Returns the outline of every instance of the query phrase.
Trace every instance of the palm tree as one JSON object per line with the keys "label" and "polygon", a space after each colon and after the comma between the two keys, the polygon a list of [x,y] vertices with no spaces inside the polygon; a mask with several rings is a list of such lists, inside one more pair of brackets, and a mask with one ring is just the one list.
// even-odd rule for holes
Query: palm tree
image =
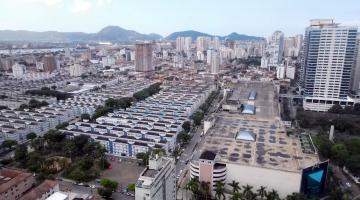
{"label": "palm tree", "polygon": [[215,190],[215,197],[217,200],[221,200],[221,198],[222,196],[224,200],[225,199],[225,195],[224,194],[225,190],[225,186],[224,188],[225,184],[223,182],[219,181],[217,183],[216,181]]}
{"label": "palm tree", "polygon": [[252,191],[253,186],[251,186],[247,184],[246,186],[242,186],[243,188],[243,195],[246,200],[252,200],[254,197],[254,193]]}
{"label": "palm tree", "polygon": [[187,186],[186,186],[193,194],[195,197],[199,192],[199,182],[198,178],[192,178],[187,184]]}
{"label": "palm tree", "polygon": [[229,186],[231,186],[233,191],[232,190],[233,194],[240,191],[241,187],[240,189],[239,182],[237,182],[233,180],[231,183],[228,183]]}
{"label": "palm tree", "polygon": [[206,199],[211,199],[210,186],[210,182],[208,182],[202,181],[200,184],[200,194],[202,198],[203,199],[208,200]]}
{"label": "palm tree", "polygon": [[286,200],[306,200],[306,197],[304,195],[297,193],[293,192],[295,193],[290,194],[292,195],[287,195]]}
{"label": "palm tree", "polygon": [[263,200],[267,193],[266,188],[267,187],[261,186],[260,187],[257,191],[257,195],[260,196],[261,200]]}
{"label": "palm tree", "polygon": [[267,200],[280,200],[280,199],[279,195],[277,191],[273,189],[272,191],[268,193],[266,197],[267,197]]}
{"label": "palm tree", "polygon": [[239,192],[234,192],[232,198],[231,196],[231,200],[241,200],[242,198],[242,194]]}

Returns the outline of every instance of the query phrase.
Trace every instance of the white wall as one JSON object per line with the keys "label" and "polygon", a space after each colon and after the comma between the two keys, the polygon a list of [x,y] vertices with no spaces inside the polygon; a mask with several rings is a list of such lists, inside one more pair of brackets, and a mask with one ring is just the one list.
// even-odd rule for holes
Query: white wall
{"label": "white wall", "polygon": [[[240,185],[244,185],[248,184],[254,187],[254,191],[258,189],[260,186],[264,186],[269,190],[274,189],[278,191],[279,195],[283,198],[290,194],[294,192],[300,192],[301,177],[301,173],[288,172],[251,166],[247,166],[238,164],[233,164],[227,163],[227,176],[226,183],[229,183],[234,180],[240,183]],[[228,184],[226,184],[226,187],[229,187]]]}

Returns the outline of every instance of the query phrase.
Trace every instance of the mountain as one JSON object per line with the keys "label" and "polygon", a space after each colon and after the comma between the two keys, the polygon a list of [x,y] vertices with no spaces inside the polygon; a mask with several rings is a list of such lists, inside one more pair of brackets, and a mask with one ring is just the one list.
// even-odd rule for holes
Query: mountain
{"label": "mountain", "polygon": [[146,35],[148,34],[142,34],[132,30],[127,30],[117,26],[109,26],[104,28],[95,35],[96,40],[116,41],[121,41],[119,42],[127,41],[146,40],[157,40],[162,38],[162,36],[156,34],[152,34]]}
{"label": "mountain", "polygon": [[47,42],[72,42],[76,41],[85,42],[95,42],[99,41],[106,42],[133,42],[137,40],[157,40],[162,38],[162,36],[155,34],[142,34],[132,30],[128,30],[117,26],[107,26],[101,30],[97,33],[69,32],[65,32],[49,31],[44,32],[26,31],[22,30],[18,31],[8,30],[0,30],[0,41],[24,41]]}
{"label": "mountain", "polygon": [[189,30],[187,31],[175,32],[166,37],[166,39],[171,40],[176,40],[177,37],[192,37],[192,40],[195,40],[197,37],[204,36],[212,37],[212,35],[205,33],[200,32],[191,30]]}
{"label": "mountain", "polygon": [[192,40],[194,40],[198,37],[201,36],[214,37],[218,37],[222,40],[228,39],[233,40],[252,41],[258,41],[263,39],[265,38],[255,36],[251,36],[242,34],[237,34],[239,33],[234,32],[230,34],[225,36],[221,36],[213,35],[201,32],[190,30],[186,31],[175,32],[166,37],[166,39],[171,40],[176,40],[177,37],[192,37]]}
{"label": "mountain", "polygon": [[222,40],[227,40],[225,39],[233,40],[250,41],[259,41],[264,39],[265,38],[255,36],[251,36],[243,34],[239,34],[235,32],[232,33],[226,36],[221,37]]}

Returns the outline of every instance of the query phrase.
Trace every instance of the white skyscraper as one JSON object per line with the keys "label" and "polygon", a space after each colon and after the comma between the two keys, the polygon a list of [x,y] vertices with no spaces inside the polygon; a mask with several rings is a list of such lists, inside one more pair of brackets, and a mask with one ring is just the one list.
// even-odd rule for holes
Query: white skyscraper
{"label": "white skyscraper", "polygon": [[268,38],[266,48],[264,57],[265,56],[269,58],[268,66],[276,66],[280,64],[281,64],[283,58],[284,44],[284,36],[283,32],[279,31],[277,31],[273,33],[271,37]]}
{"label": "white skyscraper", "polygon": [[360,95],[360,34],[358,34],[357,39],[357,51],[356,62],[355,66],[353,70],[353,73],[351,89],[356,95]]}
{"label": "white skyscraper", "polygon": [[211,38],[209,37],[201,37],[203,36],[199,37],[196,39],[196,43],[197,51],[206,51],[209,47],[210,41],[211,43]]}
{"label": "white skyscraper", "polygon": [[311,20],[311,24],[306,30],[304,42],[304,57],[302,65],[302,68],[304,76],[303,80],[304,94],[305,96],[303,105],[305,110],[326,111],[334,104],[347,105],[352,105],[353,103],[348,97],[349,91],[350,91],[352,71],[354,67],[356,55],[356,47],[357,27],[340,26],[332,20]]}
{"label": "white skyscraper", "polygon": [[214,48],[213,49],[219,50],[220,46],[220,41],[219,37],[213,37],[212,39],[210,48]]}
{"label": "white skyscraper", "polygon": [[218,50],[213,49],[209,49],[207,52],[207,60],[210,67],[210,73],[213,74],[217,74],[219,73],[220,63],[220,54]]}
{"label": "white skyscraper", "polygon": [[149,158],[149,166],[141,173],[139,178],[136,184],[135,191],[135,200],[176,200],[176,179],[175,162],[173,158],[165,157],[160,157],[156,155]]}
{"label": "white skyscraper", "polygon": [[186,52],[190,51],[192,43],[192,38],[190,37],[177,37],[176,40],[176,50],[178,51],[182,51]]}
{"label": "white skyscraper", "polygon": [[285,39],[284,50],[284,56],[287,57],[297,57],[299,56],[302,45],[302,40],[303,42],[302,35],[297,35],[294,37],[288,37]]}

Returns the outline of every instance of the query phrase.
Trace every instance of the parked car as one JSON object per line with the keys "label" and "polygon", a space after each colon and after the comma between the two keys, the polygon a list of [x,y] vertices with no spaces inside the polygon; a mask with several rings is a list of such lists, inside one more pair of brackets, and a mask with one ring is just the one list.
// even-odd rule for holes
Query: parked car
{"label": "parked car", "polygon": [[346,182],[345,185],[350,188],[351,186],[352,185],[348,182]]}

